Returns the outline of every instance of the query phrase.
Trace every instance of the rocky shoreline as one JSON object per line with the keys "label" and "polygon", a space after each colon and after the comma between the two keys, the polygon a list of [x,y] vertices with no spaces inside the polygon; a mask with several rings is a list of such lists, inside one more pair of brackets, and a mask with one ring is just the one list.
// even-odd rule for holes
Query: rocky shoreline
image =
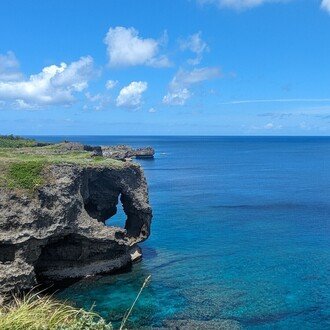
{"label": "rocky shoreline", "polygon": [[100,146],[96,146],[84,145],[80,143],[74,142],[65,142],[60,144],[63,148],[68,149],[72,151],[89,151],[93,153],[92,155],[121,160],[136,158],[146,158],[153,159],[156,151],[151,147],[136,148],[136,149],[126,145],[104,146],[105,145]]}

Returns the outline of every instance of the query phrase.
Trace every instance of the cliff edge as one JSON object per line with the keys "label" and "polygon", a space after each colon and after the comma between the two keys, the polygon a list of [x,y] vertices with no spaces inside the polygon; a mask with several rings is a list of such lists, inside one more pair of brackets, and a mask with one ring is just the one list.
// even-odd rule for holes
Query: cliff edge
{"label": "cliff edge", "polygon": [[[148,190],[146,180],[140,166],[132,162],[115,160],[93,155],[90,151],[73,151],[64,144],[39,147],[0,148],[0,290],[2,294],[31,288],[37,284],[63,280],[110,272],[130,266],[135,259],[140,257],[141,253],[137,244],[149,237],[152,212],[148,199]],[[120,201],[127,218],[124,228],[106,226],[105,221],[115,215]]]}

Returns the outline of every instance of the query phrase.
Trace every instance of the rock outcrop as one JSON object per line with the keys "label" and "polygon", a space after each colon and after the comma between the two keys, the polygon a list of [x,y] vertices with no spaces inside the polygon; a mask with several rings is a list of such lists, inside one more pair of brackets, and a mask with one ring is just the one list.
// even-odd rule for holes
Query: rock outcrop
{"label": "rock outcrop", "polygon": [[119,145],[117,146],[101,146],[102,151],[102,155],[105,157],[117,159],[138,158],[153,158],[155,153],[154,149],[150,147],[149,147],[134,149],[128,146],[124,145]]}
{"label": "rock outcrop", "polygon": [[[130,266],[135,259],[142,255],[137,244],[149,237],[152,214],[148,199],[147,183],[140,166],[131,162],[119,162],[120,166],[68,164],[49,164],[46,169],[47,182],[32,193],[0,188],[0,290],[2,294],[20,290],[29,289],[39,283],[58,281],[114,271]],[[125,228],[106,226],[105,221],[115,215],[120,201],[127,217]],[[77,145],[70,145],[74,150],[82,148]],[[90,150],[96,152],[100,149]]]}
{"label": "rock outcrop", "polygon": [[155,150],[151,147],[147,147],[139,148],[135,149],[131,147],[126,145],[104,146],[96,146],[86,145],[76,142],[70,142],[67,141],[52,145],[55,146],[58,153],[67,152],[78,152],[85,151],[92,152],[92,156],[101,156],[114,159],[122,160],[134,158],[154,158]]}

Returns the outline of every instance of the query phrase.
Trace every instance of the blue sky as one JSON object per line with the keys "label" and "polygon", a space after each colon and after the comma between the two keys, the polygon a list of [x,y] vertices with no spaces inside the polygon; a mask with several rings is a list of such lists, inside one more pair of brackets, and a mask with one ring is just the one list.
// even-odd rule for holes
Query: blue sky
{"label": "blue sky", "polygon": [[33,134],[177,135],[329,135],[330,129],[330,0],[162,0],[45,1],[37,0],[30,1],[2,0],[0,6],[0,134]]}

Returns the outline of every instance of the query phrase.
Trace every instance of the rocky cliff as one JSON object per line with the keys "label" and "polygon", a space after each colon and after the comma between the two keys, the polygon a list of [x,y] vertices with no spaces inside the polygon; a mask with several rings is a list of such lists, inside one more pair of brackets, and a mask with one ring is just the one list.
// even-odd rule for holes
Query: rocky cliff
{"label": "rocky cliff", "polygon": [[[32,149],[33,160],[27,156],[22,158],[27,151],[22,150],[9,153],[6,160],[0,159],[6,166],[0,170],[8,175],[7,184],[0,185],[0,290],[2,294],[17,290],[29,289],[39,283],[50,282],[109,272],[130,266],[134,260],[140,257],[141,253],[137,244],[149,237],[152,213],[148,200],[147,184],[142,169],[136,163],[97,159],[85,151],[64,154],[52,146]],[[17,161],[27,163],[43,160],[41,173],[42,181],[31,190],[18,188],[10,180],[11,169]],[[124,228],[105,226],[105,221],[117,213],[117,203],[122,203],[127,218]],[[12,158],[12,153],[20,155]],[[32,148],[28,151],[30,156]]]}

